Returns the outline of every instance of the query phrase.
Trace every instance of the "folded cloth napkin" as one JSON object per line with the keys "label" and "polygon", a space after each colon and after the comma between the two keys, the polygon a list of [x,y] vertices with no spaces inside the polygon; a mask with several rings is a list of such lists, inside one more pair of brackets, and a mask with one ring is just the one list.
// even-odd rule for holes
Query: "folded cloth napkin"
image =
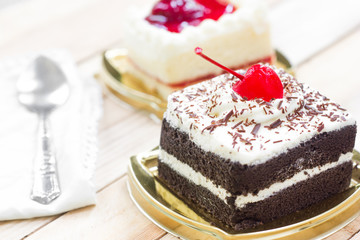
{"label": "folded cloth napkin", "polygon": [[[44,52],[31,54],[21,57],[6,59],[0,62],[0,196],[0,220],[28,218],[51,215],[60,213],[88,205],[95,204],[95,191],[92,179],[95,168],[95,161],[97,157],[97,132],[98,122],[102,112],[101,89],[92,77],[80,77],[73,60],[69,53],[64,50],[50,50]],[[20,75],[39,54],[49,57],[60,65],[69,81],[71,94],[66,104],[54,111],[50,116],[50,124],[53,135],[53,145],[57,159],[57,164],[59,173],[60,187],[62,192],[60,196],[48,205],[43,205],[29,199],[32,185],[32,174],[37,124],[38,120],[36,114],[28,112],[17,100],[15,84]]]}

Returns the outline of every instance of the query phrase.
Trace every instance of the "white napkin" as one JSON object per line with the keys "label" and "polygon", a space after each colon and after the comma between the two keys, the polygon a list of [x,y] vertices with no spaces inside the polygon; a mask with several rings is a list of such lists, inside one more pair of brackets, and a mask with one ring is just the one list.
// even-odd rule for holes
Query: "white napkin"
{"label": "white napkin", "polygon": [[[69,53],[64,50],[50,50],[45,52],[30,54],[22,57],[7,59],[0,62],[0,220],[27,218],[57,214],[63,212],[88,205],[95,204],[95,191],[92,179],[95,168],[95,161],[97,157],[97,132],[98,122],[102,112],[101,89],[92,77],[80,77],[73,60]],[[50,124],[52,129],[54,148],[56,152],[60,183],[61,195],[49,205],[43,205],[33,201],[29,197],[32,184],[32,171],[37,125],[37,115],[29,112],[17,102],[15,84],[19,76],[32,60],[40,54],[49,57],[60,65],[67,77],[71,87],[71,96],[65,104],[50,115]]]}

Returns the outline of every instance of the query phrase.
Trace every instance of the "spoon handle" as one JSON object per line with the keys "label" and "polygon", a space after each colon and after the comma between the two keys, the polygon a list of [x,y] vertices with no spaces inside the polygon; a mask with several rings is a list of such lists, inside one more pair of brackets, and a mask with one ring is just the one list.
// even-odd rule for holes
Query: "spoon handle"
{"label": "spoon handle", "polygon": [[52,147],[51,134],[51,130],[49,124],[47,114],[39,114],[38,140],[34,164],[33,186],[30,198],[35,201],[42,204],[48,204],[58,197],[61,193],[58,178],[56,159]]}

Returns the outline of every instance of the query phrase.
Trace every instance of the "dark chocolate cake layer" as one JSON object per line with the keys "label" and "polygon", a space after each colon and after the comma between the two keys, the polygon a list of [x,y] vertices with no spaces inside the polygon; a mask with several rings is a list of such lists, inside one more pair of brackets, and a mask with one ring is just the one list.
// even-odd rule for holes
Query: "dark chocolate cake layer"
{"label": "dark chocolate cake layer", "polygon": [[217,185],[219,185],[233,194],[238,194],[255,193],[269,186],[275,182],[280,182],[292,176],[301,170],[323,165],[330,162],[334,162],[338,160],[341,154],[351,152],[354,146],[356,131],[356,125],[347,126],[335,131],[322,133],[292,149],[273,158],[262,164],[250,166],[241,164],[229,159],[225,159],[211,152],[206,152],[189,139],[187,134],[171,127],[169,123],[164,119],[162,125],[162,129],[160,143],[160,147],[168,153],[172,155],[182,162],[192,167],[195,171],[199,172],[204,176],[210,179]]}
{"label": "dark chocolate cake layer", "polygon": [[159,161],[158,167],[159,169],[159,177],[165,181],[168,186],[172,189],[180,196],[190,201],[197,206],[205,210],[215,218],[237,230],[252,228],[280,217],[284,216],[318,202],[346,189],[350,184],[352,168],[352,162],[350,161],[335,167],[327,170],[308,179],[300,182],[279,192],[272,196],[261,201],[250,203],[237,210],[234,204],[235,197],[231,197],[227,199],[227,204],[204,187],[195,184],[180,175],[165,164]]}

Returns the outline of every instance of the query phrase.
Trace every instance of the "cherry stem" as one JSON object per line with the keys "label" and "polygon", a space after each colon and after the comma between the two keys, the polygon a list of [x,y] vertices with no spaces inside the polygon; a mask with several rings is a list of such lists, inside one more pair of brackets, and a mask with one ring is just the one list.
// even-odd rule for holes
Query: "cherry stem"
{"label": "cherry stem", "polygon": [[208,61],[221,68],[233,75],[240,79],[241,80],[243,80],[244,76],[226,67],[221,64],[210,58],[201,52],[203,51],[202,48],[198,47],[195,48],[195,52],[198,56],[199,55]]}

